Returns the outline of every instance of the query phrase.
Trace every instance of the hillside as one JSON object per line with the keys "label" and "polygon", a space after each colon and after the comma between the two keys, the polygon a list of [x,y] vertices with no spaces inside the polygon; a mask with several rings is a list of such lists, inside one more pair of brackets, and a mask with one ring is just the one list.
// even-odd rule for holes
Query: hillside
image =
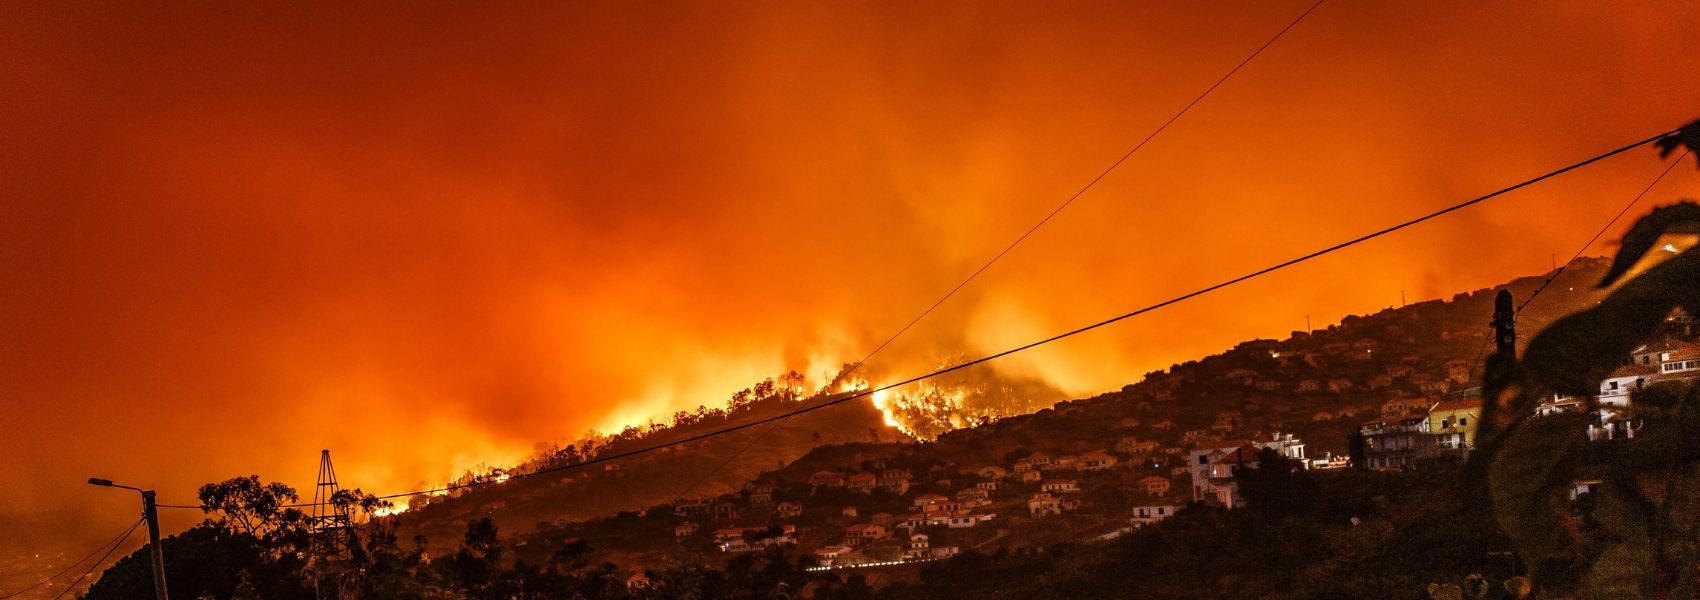
{"label": "hillside", "polygon": [[[1095,452],[1113,457],[1123,467],[1077,474],[1069,480],[1082,490],[1063,515],[1042,520],[1028,516],[1027,498],[1041,485],[1037,481],[995,486],[974,501],[988,526],[939,527],[934,544],[954,547],[1032,546],[1114,534],[1127,511],[1140,504],[1187,501],[1186,451],[1196,446],[1291,433],[1304,443],[1310,458],[1345,454],[1347,433],[1389,401],[1431,402],[1476,386],[1476,360],[1484,345],[1495,291],[1504,287],[1521,302],[1545,281],[1546,274],[1516,279],[1504,285],[1344,319],[1340,324],[1275,340],[1250,340],[1218,354],[1176,364],[1113,392],[942,434],[934,441],[917,443],[883,424],[882,415],[867,403],[855,403],[794,418],[719,471],[713,469],[759,435],[748,431],[707,440],[584,472],[529,478],[483,487],[401,515],[403,535],[422,533],[437,544],[453,545],[470,518],[491,517],[528,560],[541,561],[574,539],[585,541],[601,559],[634,566],[727,558],[710,535],[712,529],[794,529],[785,536],[806,551],[840,543],[850,526],[870,519],[901,520],[911,510],[911,497],[926,492],[961,495],[982,480],[983,469],[1017,470],[1025,456],[1074,457]],[[1603,259],[1584,259],[1561,274],[1519,318],[1523,341],[1552,320],[1597,301],[1596,282],[1607,264]],[[881,484],[864,495],[810,483],[819,472],[906,473],[902,486]],[[689,496],[717,499],[725,514],[692,514],[693,507],[664,507],[710,471],[710,478]],[[657,431],[638,446],[693,435],[693,427]],[[748,420],[793,407],[782,403],[743,415]],[[777,505],[794,502],[799,512],[781,519]],[[674,531],[688,522],[695,532],[680,538]],[[1163,492],[1141,491],[1161,479]]]}
{"label": "hillside", "polygon": [[[469,519],[489,517],[505,531],[518,532],[534,529],[538,524],[583,520],[670,502],[683,495],[712,496],[736,489],[763,470],[790,463],[817,446],[869,441],[874,434],[887,441],[906,440],[901,433],[884,426],[881,413],[863,402],[790,418],[768,433],[768,424],[606,464],[519,479],[463,490],[402,513],[396,517],[403,539],[424,534],[434,546],[456,544]],[[600,452],[615,453],[689,437],[727,424],[704,424],[668,428],[645,437],[606,445]],[[794,402],[770,402],[726,422],[732,425],[753,421],[795,408]]]}

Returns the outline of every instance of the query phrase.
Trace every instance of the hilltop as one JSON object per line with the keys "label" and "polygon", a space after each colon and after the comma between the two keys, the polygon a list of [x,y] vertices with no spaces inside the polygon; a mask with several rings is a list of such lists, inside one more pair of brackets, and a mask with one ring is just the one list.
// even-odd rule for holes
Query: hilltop
{"label": "hilltop", "polygon": [[[603,517],[674,501],[684,494],[707,497],[734,490],[764,470],[787,464],[815,447],[867,441],[909,441],[905,435],[884,425],[881,413],[865,403],[853,403],[788,419],[775,428],[763,425],[734,433],[679,445],[617,461],[475,487],[428,499],[396,517],[404,536],[423,535],[433,542],[453,546],[471,518],[492,518],[504,531],[521,532],[545,524]],[[571,446],[512,469],[499,469],[456,481],[498,480],[535,469],[574,463],[593,456],[618,453],[692,437],[711,430],[759,420],[800,406],[801,399],[786,397],[759,401],[727,418],[658,428],[644,435],[585,442],[582,451]]]}

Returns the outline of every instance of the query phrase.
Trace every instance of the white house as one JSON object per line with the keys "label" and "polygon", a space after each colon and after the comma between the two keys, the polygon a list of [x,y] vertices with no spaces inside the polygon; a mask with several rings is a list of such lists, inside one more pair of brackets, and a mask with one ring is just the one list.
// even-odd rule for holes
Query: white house
{"label": "white house", "polygon": [[932,505],[950,501],[949,497],[940,494],[932,493],[917,495],[912,502],[912,506],[916,508],[925,508]]}
{"label": "white house", "polygon": [[1193,500],[1212,503],[1228,508],[1233,508],[1243,502],[1238,493],[1233,477],[1234,467],[1256,465],[1256,454],[1263,449],[1272,449],[1286,457],[1305,463],[1304,443],[1291,434],[1276,434],[1269,439],[1250,442],[1238,441],[1222,443],[1213,447],[1200,448],[1191,452],[1188,464],[1191,470]]}
{"label": "white house", "polygon": [[886,538],[889,534],[886,528],[882,526],[870,523],[863,523],[850,526],[845,532],[845,539],[852,544],[858,544]]}
{"label": "white house", "polygon": [[875,487],[878,482],[878,476],[872,473],[862,472],[851,475],[847,481],[847,486],[850,490],[865,493],[869,492]]}
{"label": "white house", "polygon": [[1101,450],[1095,450],[1081,455],[1080,471],[1098,471],[1110,469],[1116,466],[1118,462],[1117,457],[1111,455]]}
{"label": "white house", "polygon": [[1058,498],[1046,493],[1040,493],[1030,497],[1027,504],[1031,516],[1038,517],[1061,514],[1062,513],[1061,504]]}
{"label": "white house", "polygon": [[1700,349],[1692,347],[1687,347],[1662,354],[1660,366],[1660,376],[1691,376],[1700,375]]}
{"label": "white house", "polygon": [[1168,478],[1153,475],[1141,479],[1136,482],[1139,487],[1147,494],[1153,496],[1163,496],[1168,494],[1171,488],[1171,483]]}
{"label": "white house", "polygon": [[909,539],[903,555],[904,560],[910,560],[931,558],[932,554],[929,537],[924,534],[913,534]]}
{"label": "white house", "polygon": [[822,566],[832,566],[839,563],[848,557],[852,551],[851,547],[839,545],[821,547],[812,553]]}
{"label": "white house", "polygon": [[1618,368],[1601,381],[1598,400],[1602,407],[1602,417],[1606,411],[1604,407],[1627,407],[1631,393],[1649,383],[1661,372],[1662,366],[1644,365],[1631,365]]}
{"label": "white house", "polygon": [[996,516],[991,514],[972,514],[970,515],[961,515],[951,516],[947,524],[949,528],[968,528],[977,526],[979,523],[992,520]]}
{"label": "white house", "polygon": [[1133,508],[1133,515],[1129,522],[1136,526],[1144,526],[1164,520],[1172,516],[1181,509],[1181,505],[1171,501],[1158,502],[1138,505]]}
{"label": "white house", "polygon": [[973,488],[966,488],[955,493],[955,500],[962,502],[973,502],[989,499],[989,489],[978,487]]}
{"label": "white house", "polygon": [[1072,493],[1081,491],[1078,484],[1075,480],[1053,480],[1041,483],[1041,491],[1048,493]]}

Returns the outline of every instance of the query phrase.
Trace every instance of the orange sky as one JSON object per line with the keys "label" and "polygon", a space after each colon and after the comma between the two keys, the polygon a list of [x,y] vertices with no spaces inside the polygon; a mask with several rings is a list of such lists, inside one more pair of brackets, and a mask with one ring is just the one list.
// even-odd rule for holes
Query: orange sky
{"label": "orange sky", "polygon": [[[108,536],[134,517],[131,498],[82,484],[90,474],[159,487],[165,501],[191,502],[196,484],[248,473],[310,486],[318,448],[333,448],[344,483],[387,492],[525,455],[533,444],[722,398],[766,374],[853,361],[1061,201],[1309,4],[1302,1],[1148,5],[1121,3],[571,3],[536,9],[428,5],[279,7],[11,3],[0,14],[0,331],[0,482],[0,553]],[[946,354],[983,354],[1144,305],[1508,184],[1700,117],[1700,70],[1692,68],[1700,11],[1694,2],[1328,3],[1108,179],[875,361],[872,374],[912,375]],[[1350,314],[1471,289],[1548,268],[1550,254],[1568,255],[1662,167],[1646,149],[1382,241],[1002,363],[1006,372],[1041,376],[1073,394],[1118,387],[1168,363]],[[1700,196],[1700,176],[1684,167],[1652,197]]]}

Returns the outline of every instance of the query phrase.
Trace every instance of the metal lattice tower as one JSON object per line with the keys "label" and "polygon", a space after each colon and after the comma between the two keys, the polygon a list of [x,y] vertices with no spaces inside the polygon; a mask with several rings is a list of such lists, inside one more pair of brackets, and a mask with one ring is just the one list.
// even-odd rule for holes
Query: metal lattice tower
{"label": "metal lattice tower", "polygon": [[317,482],[312,509],[312,522],[314,530],[321,532],[347,529],[351,525],[347,507],[334,502],[340,489],[331,459],[329,449],[321,450],[321,459],[318,469]]}
{"label": "metal lattice tower", "polygon": [[310,523],[313,533],[312,551],[306,569],[314,584],[315,597],[322,600],[338,599],[352,597],[348,586],[352,581],[346,576],[347,558],[346,546],[352,542],[354,533],[347,504],[337,502],[340,489],[329,452],[326,448],[321,453]]}

